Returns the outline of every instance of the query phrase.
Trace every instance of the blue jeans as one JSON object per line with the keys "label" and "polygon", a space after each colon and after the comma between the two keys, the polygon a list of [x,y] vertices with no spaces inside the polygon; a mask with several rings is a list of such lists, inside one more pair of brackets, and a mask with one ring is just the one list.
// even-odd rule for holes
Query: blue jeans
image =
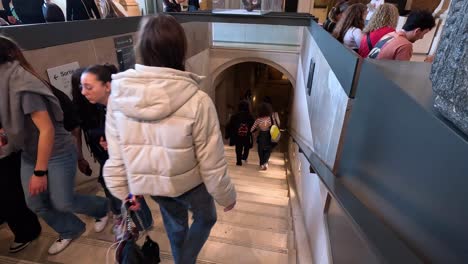
{"label": "blue jeans", "polygon": [[193,5],[189,5],[188,7],[188,11],[191,12],[196,11],[199,9],[197,7]]}
{"label": "blue jeans", "polygon": [[[195,264],[198,255],[209,236],[211,229],[217,221],[216,208],[212,196],[208,193],[204,184],[202,184],[178,197],[173,198],[169,197],[154,196],[153,199],[159,204],[165,227],[167,233],[171,244],[172,253],[174,258],[175,264]],[[188,210],[192,211],[194,220],[190,228],[188,225]]]}
{"label": "blue jeans", "polygon": [[49,170],[47,191],[35,196],[29,196],[29,182],[34,170],[35,161],[27,158],[22,154],[21,174],[22,184],[25,195],[27,206],[44,219],[46,223],[58,233],[62,239],[73,239],[79,237],[85,230],[85,225],[74,213],[84,214],[98,219],[103,217],[108,213],[108,199],[95,196],[75,194],[74,190],[77,161],[77,156],[75,148],[71,145],[69,149],[60,154],[52,156],[49,161],[48,170]]}

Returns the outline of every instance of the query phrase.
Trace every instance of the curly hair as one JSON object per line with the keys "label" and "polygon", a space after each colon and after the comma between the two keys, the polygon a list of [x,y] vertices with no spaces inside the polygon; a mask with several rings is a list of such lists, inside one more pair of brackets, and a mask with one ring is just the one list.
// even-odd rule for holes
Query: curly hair
{"label": "curly hair", "polygon": [[366,34],[381,28],[386,27],[396,28],[398,23],[399,13],[398,8],[393,4],[385,3],[379,7],[374,14],[368,24],[363,31],[363,34]]}
{"label": "curly hair", "polygon": [[333,36],[339,41],[343,43],[344,37],[347,31],[352,27],[358,28],[362,30],[364,27],[364,15],[367,10],[366,5],[359,3],[351,5],[345,12],[344,15],[338,22],[333,32]]}

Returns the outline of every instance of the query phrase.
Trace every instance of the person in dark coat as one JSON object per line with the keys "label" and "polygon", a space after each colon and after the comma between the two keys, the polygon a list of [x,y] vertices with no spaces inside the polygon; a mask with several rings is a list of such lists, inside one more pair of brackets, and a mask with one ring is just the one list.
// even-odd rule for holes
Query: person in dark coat
{"label": "person in dark coat", "polygon": [[199,10],[200,6],[199,4],[199,0],[189,0],[188,3],[188,11],[190,12]]}
{"label": "person in dark coat", "polygon": [[[44,23],[46,22],[43,15],[42,10],[42,6],[45,2],[42,0],[11,0],[16,13],[21,21],[22,24],[31,24]],[[9,7],[10,0],[1,0],[7,16],[9,24],[16,24],[18,23],[12,13]]]}
{"label": "person in dark coat", "polygon": [[27,247],[34,240],[38,238],[41,232],[41,226],[36,215],[27,207],[24,194],[21,183],[21,178],[20,174],[21,166],[21,152],[6,152],[7,136],[2,129],[0,123],[0,167],[2,177],[0,187],[0,199],[4,201],[2,210],[0,212],[0,218],[6,221],[11,230],[14,235],[14,240],[10,246],[9,251],[11,253],[15,253],[20,251]]}
{"label": "person in dark coat", "polygon": [[93,18],[100,19],[101,17],[99,10],[94,0],[67,0],[66,5],[67,21],[80,20],[88,20]]}
{"label": "person in dark coat", "polygon": [[249,110],[249,103],[246,101],[241,101],[238,106],[238,113],[232,116],[226,128],[226,139],[230,138],[230,145],[236,145],[236,156],[237,160],[236,165],[241,166],[243,162],[246,163],[249,155],[249,151],[253,144],[251,129],[254,123],[254,119]]}
{"label": "person in dark coat", "polygon": [[180,3],[184,2],[182,1],[184,0],[163,0],[164,6],[164,12],[181,12],[181,8]]}

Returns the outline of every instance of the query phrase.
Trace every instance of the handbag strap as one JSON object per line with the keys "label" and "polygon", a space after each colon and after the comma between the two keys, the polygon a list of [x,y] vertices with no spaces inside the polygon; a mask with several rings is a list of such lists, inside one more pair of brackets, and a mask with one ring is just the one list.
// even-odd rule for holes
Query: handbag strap
{"label": "handbag strap", "polygon": [[367,44],[369,49],[369,53],[373,48],[373,47],[370,36],[370,32],[369,31],[366,35],[367,39],[365,40],[367,40]]}
{"label": "handbag strap", "polygon": [[92,18],[88,10],[87,6],[83,0],[81,0],[81,2],[87,14],[89,19],[91,19]]}
{"label": "handbag strap", "polygon": [[393,35],[388,37],[380,40],[370,52],[368,56],[368,58],[376,59],[378,56],[381,50],[385,45],[386,44],[394,39]]}

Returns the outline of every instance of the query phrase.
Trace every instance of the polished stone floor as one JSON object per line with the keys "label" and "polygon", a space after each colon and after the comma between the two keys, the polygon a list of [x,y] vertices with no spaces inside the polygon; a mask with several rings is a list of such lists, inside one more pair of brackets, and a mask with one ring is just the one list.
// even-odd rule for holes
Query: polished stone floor
{"label": "polished stone floor", "polygon": [[[294,263],[294,235],[292,231],[288,187],[283,153],[273,153],[268,171],[259,171],[257,152],[252,151],[247,165],[240,167],[235,165],[235,154],[232,147],[226,147],[226,158],[229,164],[229,172],[238,192],[238,203],[234,211],[226,213],[218,206],[218,221],[212,231],[209,239],[199,256],[198,263],[256,263],[275,264]],[[109,250],[113,240],[110,224],[106,230],[98,234],[93,231],[93,220],[85,216],[79,216],[88,224],[86,233],[81,237],[73,242],[67,249],[55,256],[49,256],[46,251],[50,245],[57,237],[56,233],[43,223],[43,231],[39,239],[35,241],[24,251],[14,254],[8,254],[8,248],[13,236],[6,225],[0,226],[0,264],[28,263],[57,263],[78,264],[113,263],[113,250]],[[167,238],[157,204],[148,198],[154,217],[154,227],[149,235],[160,244],[161,249],[162,263],[173,263]],[[102,195],[102,191],[98,191],[98,195]]]}

